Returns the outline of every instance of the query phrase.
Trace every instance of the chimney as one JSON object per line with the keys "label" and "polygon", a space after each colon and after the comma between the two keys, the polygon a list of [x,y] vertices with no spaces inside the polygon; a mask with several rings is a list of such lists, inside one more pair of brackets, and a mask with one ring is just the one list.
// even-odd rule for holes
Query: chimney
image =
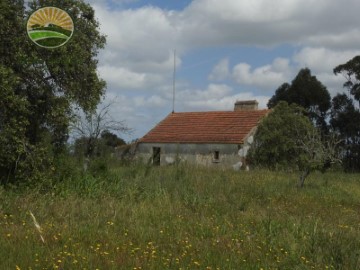
{"label": "chimney", "polygon": [[244,101],[236,101],[234,107],[234,111],[242,111],[257,110],[258,108],[258,102],[255,100],[246,100]]}

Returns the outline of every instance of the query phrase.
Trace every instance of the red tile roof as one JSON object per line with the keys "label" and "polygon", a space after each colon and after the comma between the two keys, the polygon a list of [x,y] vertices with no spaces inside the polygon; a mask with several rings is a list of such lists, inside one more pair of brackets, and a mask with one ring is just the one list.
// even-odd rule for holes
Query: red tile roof
{"label": "red tile roof", "polygon": [[251,130],[256,127],[261,118],[265,116],[270,110],[255,110],[251,111],[221,111],[199,112],[187,112],[171,113],[163,120],[138,141],[141,143],[229,143],[242,144],[244,140]]}

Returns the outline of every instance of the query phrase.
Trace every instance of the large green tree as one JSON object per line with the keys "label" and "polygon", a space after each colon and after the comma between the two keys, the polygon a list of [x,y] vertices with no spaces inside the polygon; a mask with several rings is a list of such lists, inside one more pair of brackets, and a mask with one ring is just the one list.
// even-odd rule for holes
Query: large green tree
{"label": "large green tree", "polygon": [[297,75],[291,83],[292,84],[286,83],[282,84],[276,91],[268,103],[268,107],[271,108],[275,107],[280,101],[285,101],[290,104],[295,103],[305,108],[309,117],[316,126],[321,128],[322,131],[326,131],[326,121],[327,113],[331,106],[331,98],[329,93],[325,86],[314,76],[311,73],[310,69],[306,68],[300,70]]}
{"label": "large green tree", "polygon": [[325,142],[321,138],[319,130],[314,126],[306,115],[306,111],[301,107],[293,103],[290,105],[284,101],[280,101],[268,116],[264,118],[258,127],[254,138],[254,142],[249,153],[249,160],[252,164],[273,169],[291,169],[300,171],[299,186],[302,187],[306,178],[312,170],[318,169],[322,169],[326,163],[332,163],[338,161],[337,156],[337,142],[330,138]]}
{"label": "large green tree", "polygon": [[280,101],[268,116],[264,118],[258,127],[254,138],[254,142],[250,151],[250,160],[256,164],[274,169],[279,168],[284,168],[293,167],[297,165],[299,154],[299,149],[297,146],[297,140],[306,136],[307,133],[314,128],[309,119],[305,116],[306,112],[303,108],[293,103],[289,106],[287,102]]}
{"label": "large green tree", "polygon": [[337,66],[334,70],[334,74],[342,74],[346,80],[344,87],[348,89],[347,93],[338,94],[332,99],[331,119],[330,123],[335,132],[341,136],[343,140],[342,145],[343,149],[342,153],[343,159],[343,164],[346,171],[360,171],[360,92],[360,56],[356,56],[344,64]]}
{"label": "large green tree", "polygon": [[[7,150],[0,152],[1,167],[0,182],[15,180],[31,179],[35,172],[48,170],[52,155],[61,152],[68,137],[68,129],[73,107],[79,107],[85,111],[90,111],[94,110],[105,90],[105,83],[98,76],[96,71],[98,51],[105,46],[105,38],[98,30],[99,25],[95,17],[93,8],[82,0],[35,0],[30,2],[28,9],[25,9],[23,0],[0,0],[0,7],[0,86],[2,93],[10,102],[2,102],[0,109],[0,137],[3,142],[9,142],[15,138],[17,143],[11,143]],[[30,14],[37,9],[46,6],[54,6],[67,11],[74,21],[75,31],[70,41],[64,46],[54,49],[48,49],[39,47],[28,38],[26,30],[26,22]],[[18,170],[22,166],[28,168],[26,174]],[[43,149],[41,158],[39,153],[39,149]]]}

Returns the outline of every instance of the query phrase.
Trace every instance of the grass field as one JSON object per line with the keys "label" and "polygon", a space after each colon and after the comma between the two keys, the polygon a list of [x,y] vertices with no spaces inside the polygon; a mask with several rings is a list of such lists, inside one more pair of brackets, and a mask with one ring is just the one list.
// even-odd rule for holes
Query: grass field
{"label": "grass field", "polygon": [[[297,175],[262,171],[239,172],[207,170],[181,166],[153,168],[133,165],[128,167],[119,167],[96,177],[89,175],[78,176],[59,182],[50,182],[28,189],[16,189],[6,190],[0,187],[0,269],[203,269],[360,269],[360,175],[348,175],[339,173],[311,174],[304,189],[296,189]],[[35,226],[30,210],[41,227],[41,234]]]}

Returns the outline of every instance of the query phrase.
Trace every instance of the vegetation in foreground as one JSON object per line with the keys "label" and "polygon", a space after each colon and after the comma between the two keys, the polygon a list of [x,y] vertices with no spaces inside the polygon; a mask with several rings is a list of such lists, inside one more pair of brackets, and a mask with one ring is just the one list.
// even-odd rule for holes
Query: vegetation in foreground
{"label": "vegetation in foreground", "polygon": [[[143,166],[132,165],[128,167],[119,167],[95,176],[76,174],[61,181],[45,183],[34,187],[7,189],[0,187],[0,247],[0,269],[258,269],[360,269],[360,181],[359,175],[349,175],[331,172],[324,174],[313,174],[309,176],[308,183],[303,189],[296,188],[297,174],[262,171],[238,172],[213,170],[181,166],[152,168]],[[34,214],[40,228],[36,228],[30,212]]]}

